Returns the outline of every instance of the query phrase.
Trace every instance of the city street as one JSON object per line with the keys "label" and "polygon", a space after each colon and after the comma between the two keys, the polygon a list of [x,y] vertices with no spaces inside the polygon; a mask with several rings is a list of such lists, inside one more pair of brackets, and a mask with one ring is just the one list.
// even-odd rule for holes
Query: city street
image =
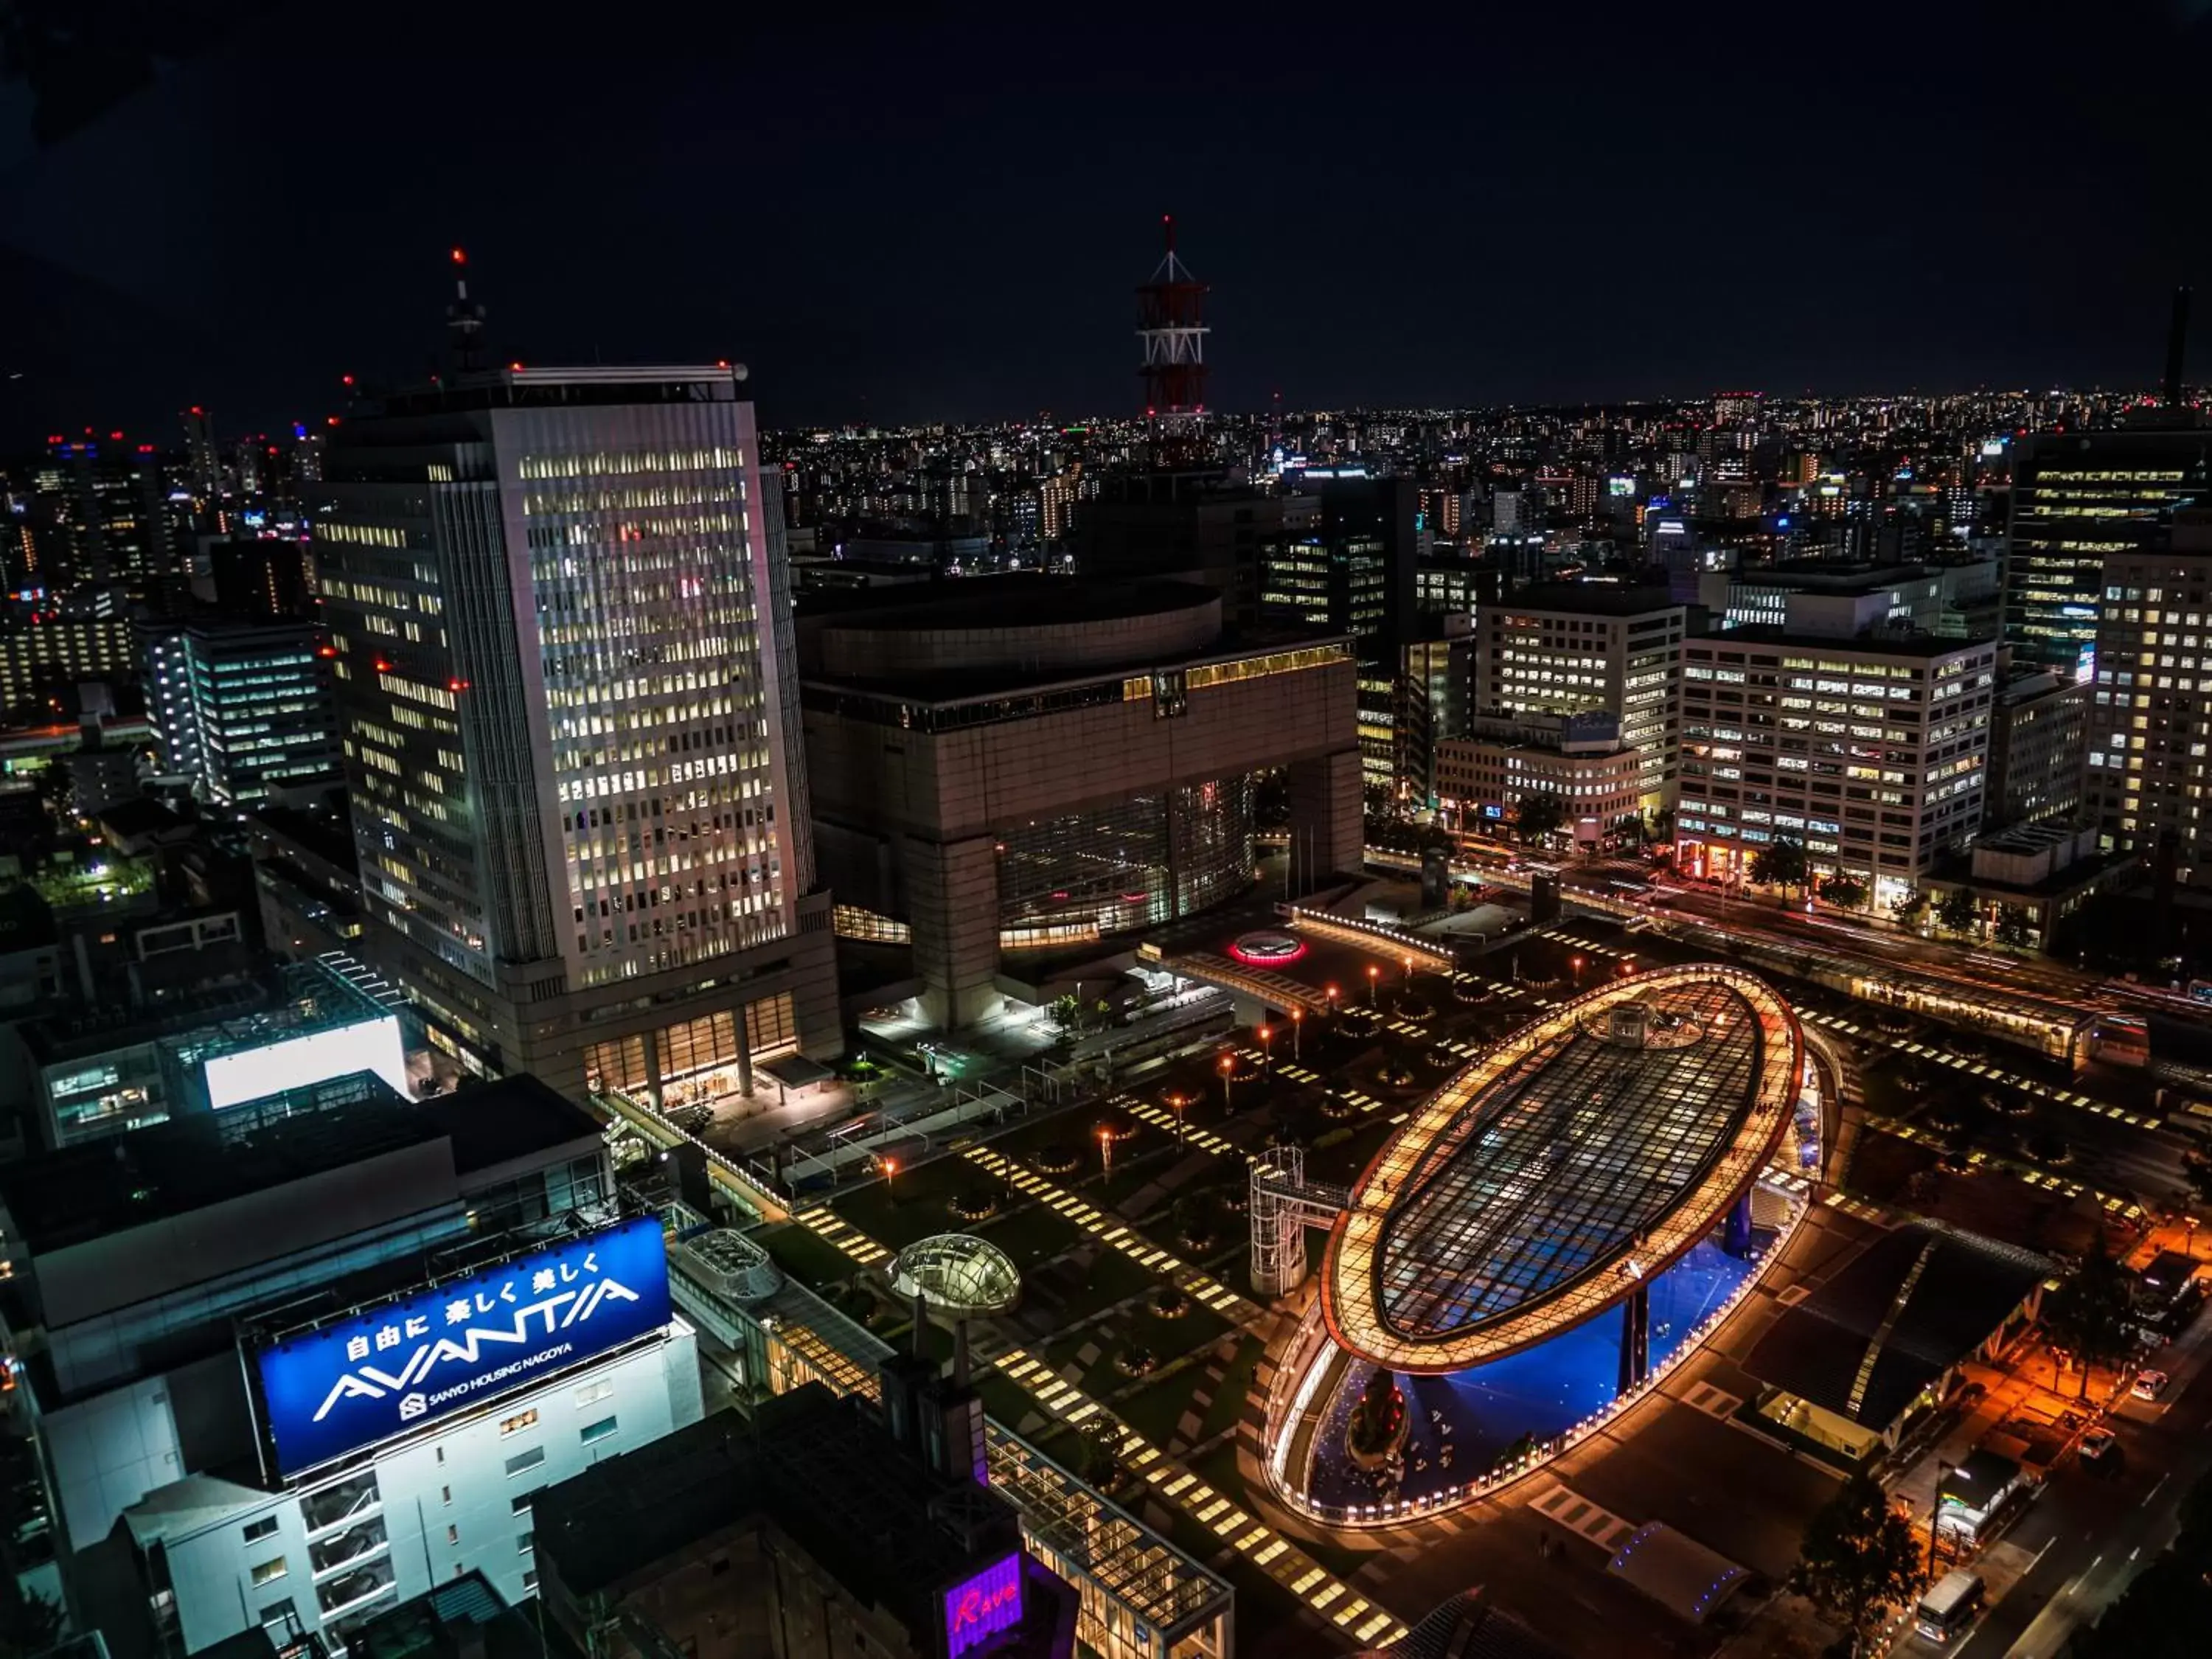
{"label": "city street", "polygon": [[2155,1403],[2125,1399],[2111,1416],[2122,1462],[2110,1475],[2071,1458],[2057,1470],[2028,1513],[2007,1535],[2007,1542],[2031,1553],[2035,1565],[1993,1607],[1958,1652],[1979,1659],[2052,1659],[2075,1626],[2092,1622],[2173,1535],[2183,1496],[2212,1466],[2212,1387],[2204,1376],[2212,1349],[2212,1322],[2200,1318],[2185,1336],[2159,1353],[2156,1363],[2172,1376],[2166,1398]]}

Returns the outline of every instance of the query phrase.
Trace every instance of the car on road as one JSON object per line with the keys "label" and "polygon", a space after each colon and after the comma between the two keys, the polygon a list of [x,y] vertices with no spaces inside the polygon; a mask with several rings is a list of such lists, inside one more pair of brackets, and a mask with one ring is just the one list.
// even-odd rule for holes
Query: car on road
{"label": "car on road", "polygon": [[2131,1391],[2136,1398],[2154,1401],[2160,1397],[2169,1380],[2166,1372],[2154,1369],[2147,1369],[2138,1372],[2134,1381]]}
{"label": "car on road", "polygon": [[2096,1466],[2106,1465],[2108,1460],[2117,1462],[2118,1436],[2110,1428],[2094,1427],[2084,1432],[2080,1443],[2079,1455],[2083,1463]]}

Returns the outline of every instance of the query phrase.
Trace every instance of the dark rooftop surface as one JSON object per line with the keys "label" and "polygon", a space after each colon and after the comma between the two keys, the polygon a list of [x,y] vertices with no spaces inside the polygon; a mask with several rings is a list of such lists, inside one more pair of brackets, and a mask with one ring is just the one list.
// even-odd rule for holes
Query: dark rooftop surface
{"label": "dark rooftop surface", "polygon": [[[2034,1254],[1973,1235],[1918,1223],[1887,1232],[1799,1304],[1784,1310],[1756,1344],[1743,1365],[1752,1376],[1870,1429],[1886,1429],[1927,1386],[1988,1338],[2051,1271],[2051,1263]],[[1893,1305],[1910,1277],[1912,1285],[1901,1309]]]}
{"label": "dark rooftop surface", "polygon": [[1727,649],[1747,646],[1800,647],[1833,653],[1934,658],[1976,648],[1992,648],[1993,641],[1969,640],[1921,634],[1843,636],[1791,631],[1779,627],[1762,624],[1740,627],[1710,635],[1692,635],[1689,642],[1698,646],[1717,645]]}
{"label": "dark rooftop surface", "polygon": [[572,1595],[586,1595],[617,1583],[756,1514],[765,1514],[860,1601],[884,1605],[921,1630],[931,1591],[956,1579],[975,1559],[931,1511],[948,1489],[900,1450],[858,1399],[840,1399],[817,1382],[763,1401],[752,1422],[727,1409],[538,1492],[532,1504],[537,1549]]}
{"label": "dark rooftop surface", "polygon": [[1611,617],[1639,616],[1656,611],[1684,609],[1684,602],[1674,599],[1664,586],[1630,586],[1601,582],[1583,583],[1540,583],[1513,592],[1494,607],[1502,613],[1538,612]]}
{"label": "dark rooftop surface", "polygon": [[255,824],[340,868],[350,870],[356,866],[356,852],[349,824],[333,815],[268,804],[255,809],[251,815]]}
{"label": "dark rooftop surface", "polygon": [[547,1650],[538,1633],[538,1620],[506,1604],[477,1568],[461,1577],[438,1584],[375,1615],[349,1639],[349,1652],[361,1659],[538,1659]]}
{"label": "dark rooftop surface", "polygon": [[526,1073],[476,1084],[422,1103],[410,1109],[451,1140],[456,1170],[463,1176],[516,1158],[550,1151],[575,1139],[599,1138],[603,1127],[590,1113],[535,1077]]}
{"label": "dark rooftop surface", "polygon": [[385,1098],[338,1103],[257,1124],[219,1112],[191,1114],[120,1136],[38,1156],[0,1170],[0,1199],[34,1255],[210,1206],[411,1146],[449,1139],[461,1173],[560,1145],[596,1127],[586,1114],[538,1079],[524,1075],[487,1083],[423,1107]]}
{"label": "dark rooftop surface", "polygon": [[1013,629],[1148,617],[1197,608],[1218,600],[1216,590],[1195,584],[1169,581],[1115,581],[1022,573],[953,579],[938,583],[859,590],[808,598],[802,608],[806,614],[820,614],[823,628],[895,631]]}

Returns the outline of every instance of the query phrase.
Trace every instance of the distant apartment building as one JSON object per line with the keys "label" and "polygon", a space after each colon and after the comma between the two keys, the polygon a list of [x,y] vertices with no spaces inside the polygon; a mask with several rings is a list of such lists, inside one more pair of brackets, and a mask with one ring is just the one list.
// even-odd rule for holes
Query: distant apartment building
{"label": "distant apartment building", "polygon": [[2096,645],[2096,676],[2087,711],[2086,796],[2102,849],[2129,853],[2170,867],[2177,881],[2193,885],[2212,885],[2212,840],[2205,817],[2212,713],[2212,511],[2192,507],[2177,511],[2156,546],[2105,555]]}
{"label": "distant apartment building", "polygon": [[70,617],[46,615],[36,620],[0,624],[0,724],[37,726],[59,721],[65,711],[59,707],[75,685],[88,682],[128,682],[138,677],[140,651],[130,622],[123,616]]}
{"label": "distant apartment building", "polygon": [[146,694],[165,772],[189,780],[198,799],[222,806],[240,806],[326,791],[340,781],[340,746],[328,648],[317,629],[305,623],[196,623],[178,629],[156,629],[146,635]]}
{"label": "distant apartment building", "polygon": [[1756,855],[1779,836],[1801,842],[1815,878],[1841,872],[1861,878],[1874,906],[1885,907],[1913,890],[1942,858],[1964,846],[1982,822],[1997,647],[1993,641],[1963,642],[1929,636],[1841,639],[1748,627],[1683,644],[1681,781],[1675,827],[1677,866],[1692,876],[1735,884],[1748,878]]}
{"label": "distant apartment building", "polygon": [[1995,828],[2073,817],[2082,806],[2090,687],[2054,669],[2030,669],[2004,684],[1993,709],[1990,747],[1990,777],[1984,805],[1985,827]]}
{"label": "distant apartment building", "polygon": [[1620,741],[1639,756],[1639,806],[1649,814],[1673,803],[1680,732],[1679,700],[1686,609],[1664,590],[1584,583],[1547,585],[1524,590],[1479,612],[1474,671],[1475,716],[1607,713],[1618,720]]}

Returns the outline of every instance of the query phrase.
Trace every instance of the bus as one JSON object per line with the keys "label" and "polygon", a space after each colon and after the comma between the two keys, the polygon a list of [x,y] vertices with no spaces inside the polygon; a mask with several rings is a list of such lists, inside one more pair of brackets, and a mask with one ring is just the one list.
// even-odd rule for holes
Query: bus
{"label": "bus", "polygon": [[1923,1597],[1917,1610],[1915,1625],[1917,1634],[1934,1642],[1947,1643],[1967,1631],[1983,1607],[1984,1586],[1979,1576],[1965,1569],[1954,1569]]}

